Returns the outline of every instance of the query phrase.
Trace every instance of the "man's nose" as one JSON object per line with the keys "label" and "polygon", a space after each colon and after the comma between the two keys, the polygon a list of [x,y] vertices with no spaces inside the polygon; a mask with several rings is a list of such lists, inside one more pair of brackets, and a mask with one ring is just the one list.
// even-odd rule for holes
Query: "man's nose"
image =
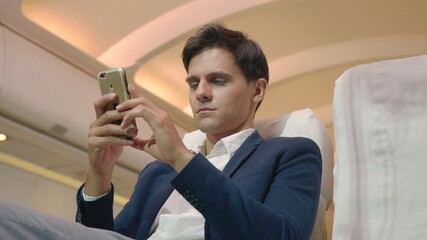
{"label": "man's nose", "polygon": [[212,96],[211,87],[208,83],[204,81],[200,81],[195,93],[196,99],[202,102],[210,101]]}

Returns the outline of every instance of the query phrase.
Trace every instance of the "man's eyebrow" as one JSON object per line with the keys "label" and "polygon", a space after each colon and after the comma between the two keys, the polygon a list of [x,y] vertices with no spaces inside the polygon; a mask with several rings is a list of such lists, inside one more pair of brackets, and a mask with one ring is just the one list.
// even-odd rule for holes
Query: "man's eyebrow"
{"label": "man's eyebrow", "polygon": [[231,76],[230,74],[222,71],[218,71],[216,72],[212,72],[208,74],[208,77],[219,77],[226,78],[230,78]]}
{"label": "man's eyebrow", "polygon": [[[210,77],[227,77],[225,78],[231,77],[231,74],[221,71],[217,71],[209,73],[207,75],[208,79]],[[192,75],[188,76],[187,76],[186,80],[187,82],[197,80],[199,79],[199,77]]]}
{"label": "man's eyebrow", "polygon": [[[231,74],[221,71],[215,71],[217,72],[212,72],[207,74],[207,78],[219,77],[224,78],[231,78]],[[192,75],[190,75],[186,77],[186,82],[189,83],[196,81],[199,81],[199,77]]]}
{"label": "man's eyebrow", "polygon": [[196,76],[192,75],[188,76],[187,76],[185,81],[188,83],[193,82],[198,80],[198,78]]}

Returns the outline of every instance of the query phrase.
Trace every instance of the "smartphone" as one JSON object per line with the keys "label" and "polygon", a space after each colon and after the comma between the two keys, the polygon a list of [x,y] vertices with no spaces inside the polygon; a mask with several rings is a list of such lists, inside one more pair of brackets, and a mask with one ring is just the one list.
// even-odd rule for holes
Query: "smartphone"
{"label": "smartphone", "polygon": [[[103,95],[114,92],[118,95],[118,99],[114,102],[109,104],[105,107],[105,111],[115,110],[118,105],[123,102],[131,98],[127,88],[128,84],[125,70],[122,67],[113,69],[102,71],[98,74],[98,78],[101,94]],[[130,124],[129,128],[136,128],[136,122],[134,121]],[[120,125],[122,121],[118,120],[112,123]]]}

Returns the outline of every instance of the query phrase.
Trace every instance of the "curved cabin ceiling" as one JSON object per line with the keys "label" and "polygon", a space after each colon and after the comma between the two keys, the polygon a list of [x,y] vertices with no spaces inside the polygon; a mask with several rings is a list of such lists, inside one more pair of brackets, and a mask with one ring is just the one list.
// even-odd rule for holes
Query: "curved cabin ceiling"
{"label": "curved cabin ceiling", "polygon": [[[427,2],[422,0],[375,1],[369,0],[348,1],[330,0],[323,1],[307,0],[256,0],[216,1],[202,0],[186,1],[182,0],[170,1],[129,1],[123,2],[98,0],[88,1],[79,0],[73,1],[58,0],[54,1],[26,0],[20,2],[20,12],[31,22],[54,35],[52,44],[43,46],[74,64],[94,75],[102,68],[124,66],[138,86],[190,116],[187,97],[187,87],[184,80],[186,74],[182,66],[180,56],[185,39],[203,24],[213,21],[220,21],[230,28],[241,30],[260,43],[266,54],[270,64],[271,79],[267,97],[259,111],[257,118],[268,118],[306,107],[312,108],[327,126],[332,135],[332,103],[334,83],[341,73],[352,66],[369,62],[423,54],[427,53],[427,29],[424,25],[427,21]],[[70,49],[60,48],[59,41],[65,42]],[[33,35],[36,40],[43,37]],[[92,66],[86,62],[97,63]]]}

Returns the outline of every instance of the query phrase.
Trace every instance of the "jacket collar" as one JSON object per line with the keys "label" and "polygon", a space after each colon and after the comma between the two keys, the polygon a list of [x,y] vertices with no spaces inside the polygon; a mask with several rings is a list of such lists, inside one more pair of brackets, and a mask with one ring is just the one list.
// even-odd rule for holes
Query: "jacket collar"
{"label": "jacket collar", "polygon": [[225,167],[223,171],[226,174],[231,177],[239,167],[243,165],[246,161],[253,153],[257,148],[264,140],[256,130],[254,133],[253,133],[247,138],[229,161]]}

